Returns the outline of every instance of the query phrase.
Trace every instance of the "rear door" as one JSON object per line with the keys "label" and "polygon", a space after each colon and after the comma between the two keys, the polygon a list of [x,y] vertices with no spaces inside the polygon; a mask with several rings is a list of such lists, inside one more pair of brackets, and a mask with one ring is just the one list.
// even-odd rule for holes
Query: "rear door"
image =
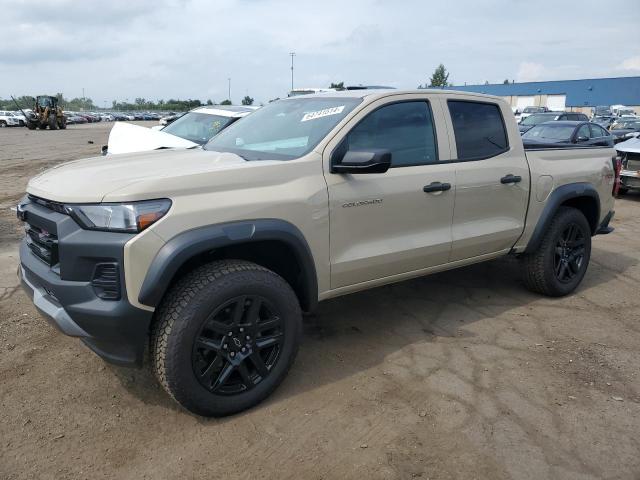
{"label": "rear door", "polygon": [[[330,225],[331,284],[333,289],[379,279],[445,263],[448,259],[451,246],[451,221],[454,203],[454,169],[439,159],[450,159],[448,137],[439,103],[424,95],[394,95],[371,103],[355,116],[327,146],[322,154],[329,195]],[[329,173],[332,154],[339,149],[367,151],[380,149],[391,150],[392,166],[387,172],[378,174],[343,174]],[[449,184],[449,189],[425,192],[425,186]]]}
{"label": "rear door", "polygon": [[[452,226],[452,247],[450,262],[498,252],[511,248],[523,230],[530,189],[530,177],[528,165],[516,126],[513,122],[506,124],[504,119],[508,117],[508,107],[502,102],[468,100],[467,96],[446,99],[447,118],[455,149],[452,155],[455,163],[455,201]],[[513,144],[508,143],[511,137]]]}

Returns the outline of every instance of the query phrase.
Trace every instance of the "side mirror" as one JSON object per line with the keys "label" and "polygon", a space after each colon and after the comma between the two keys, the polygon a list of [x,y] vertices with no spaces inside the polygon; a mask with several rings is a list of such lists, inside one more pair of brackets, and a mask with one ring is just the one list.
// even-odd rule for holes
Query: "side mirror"
{"label": "side mirror", "polygon": [[336,158],[335,154],[333,155],[331,169],[331,173],[337,173],[341,174],[346,173],[358,174],[373,173],[384,173],[391,167],[391,152],[388,150],[375,150],[367,151],[349,150],[343,155],[342,159]]}
{"label": "side mirror", "polygon": [[588,141],[589,139],[589,137],[583,136],[578,136],[577,138],[577,142],[579,143]]}

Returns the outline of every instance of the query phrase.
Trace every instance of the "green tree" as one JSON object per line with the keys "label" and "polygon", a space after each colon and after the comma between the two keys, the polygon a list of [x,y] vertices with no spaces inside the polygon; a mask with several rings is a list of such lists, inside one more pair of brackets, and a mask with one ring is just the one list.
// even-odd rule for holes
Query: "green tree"
{"label": "green tree", "polygon": [[341,82],[337,83],[332,82],[329,88],[334,89],[341,91],[341,90],[345,90],[344,83],[342,80]]}
{"label": "green tree", "polygon": [[219,104],[222,105],[232,105],[232,104],[231,100],[228,99],[223,101]]}
{"label": "green tree", "polygon": [[507,79],[506,78],[503,82],[503,84],[508,84],[511,82]]}
{"label": "green tree", "polygon": [[242,100],[242,105],[248,106],[253,104],[254,100],[254,99],[247,95]]}
{"label": "green tree", "polygon": [[206,105],[213,105],[213,103],[211,99],[208,99],[206,103]]}
{"label": "green tree", "polygon": [[449,74],[443,64],[440,64],[435,70],[430,79],[429,84],[424,86],[420,85],[418,87],[419,89],[428,88],[441,88],[451,86],[452,84],[448,82]]}

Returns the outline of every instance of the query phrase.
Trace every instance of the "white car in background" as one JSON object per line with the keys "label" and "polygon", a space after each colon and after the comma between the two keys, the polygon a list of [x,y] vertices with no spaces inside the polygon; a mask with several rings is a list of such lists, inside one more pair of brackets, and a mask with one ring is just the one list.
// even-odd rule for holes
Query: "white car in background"
{"label": "white car in background", "polygon": [[103,149],[104,153],[112,154],[129,153],[168,148],[180,149],[201,147],[222,130],[241,118],[248,115],[259,108],[251,106],[203,106],[191,110],[167,126],[159,125],[149,128],[126,123],[116,123],[110,133],[107,148]]}
{"label": "white car in background", "polygon": [[547,107],[537,106],[528,106],[523,109],[522,113],[521,113],[518,121],[524,120],[524,119],[533,114],[538,113],[545,113],[550,111]]}
{"label": "white car in background", "polygon": [[8,111],[0,111],[0,128],[3,127],[16,126],[20,126],[20,122],[18,118],[14,116],[12,112]]}

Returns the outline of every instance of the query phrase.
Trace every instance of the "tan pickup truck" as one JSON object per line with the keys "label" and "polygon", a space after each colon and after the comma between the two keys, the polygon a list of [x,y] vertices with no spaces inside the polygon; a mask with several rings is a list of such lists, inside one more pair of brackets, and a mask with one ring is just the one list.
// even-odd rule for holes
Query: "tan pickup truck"
{"label": "tan pickup truck", "polygon": [[589,264],[592,235],[611,232],[616,176],[614,149],[601,147],[525,150],[510,107],[499,98],[444,90],[365,90],[302,96],[271,103],[219,133],[202,149],[182,151],[167,150],[87,159],[63,164],[32,179],[17,214],[25,223],[26,236],[21,245],[19,274],[36,307],[65,334],[77,337],[107,361],[138,366],[148,345],[154,371],[166,391],[185,408],[200,415],[226,415],[251,407],[269,395],[285,377],[297,354],[303,312],[311,312],[320,300],[507,255],[520,258],[525,286],[551,297],[569,294],[580,284]]}

